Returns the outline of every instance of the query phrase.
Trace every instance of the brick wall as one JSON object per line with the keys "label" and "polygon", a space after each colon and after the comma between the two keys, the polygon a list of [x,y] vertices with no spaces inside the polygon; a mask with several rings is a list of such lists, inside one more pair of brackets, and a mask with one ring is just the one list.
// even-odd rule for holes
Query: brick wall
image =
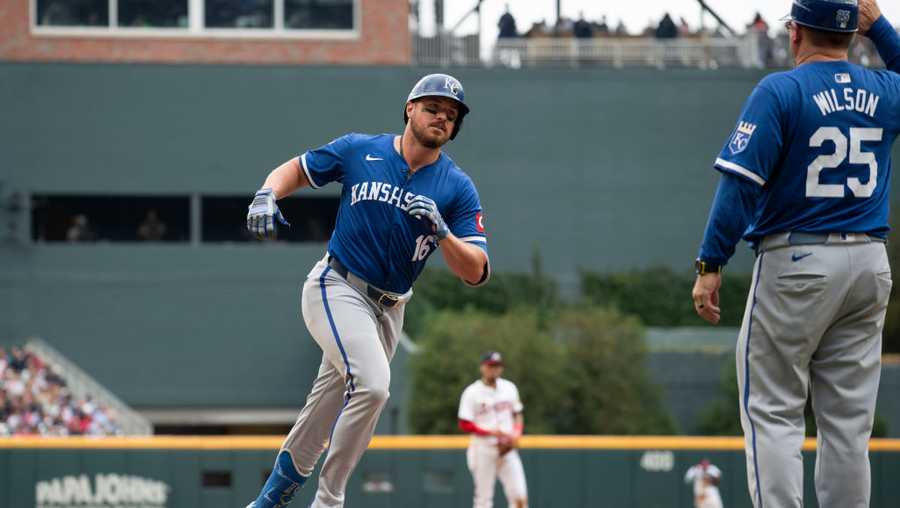
{"label": "brick wall", "polygon": [[363,64],[404,65],[410,63],[410,38],[408,26],[408,0],[361,0],[361,26],[359,38],[344,40],[281,38],[238,38],[188,37],[86,36],[35,35],[30,28],[29,0],[2,0],[0,4],[0,61],[144,62],[173,63],[298,64]]}

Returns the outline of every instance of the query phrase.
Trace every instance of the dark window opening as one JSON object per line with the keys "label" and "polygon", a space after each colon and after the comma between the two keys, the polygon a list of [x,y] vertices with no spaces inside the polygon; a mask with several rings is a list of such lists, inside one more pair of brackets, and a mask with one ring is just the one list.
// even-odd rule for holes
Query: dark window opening
{"label": "dark window opening", "polygon": [[133,27],[188,27],[188,0],[118,0],[118,26]]}
{"label": "dark window opening", "polygon": [[38,25],[53,26],[109,26],[109,0],[37,0],[37,17],[36,21]]}
{"label": "dark window opening", "polygon": [[[279,225],[277,241],[298,242],[327,242],[334,228],[339,201],[336,196],[319,198],[306,197],[300,198],[287,198],[278,201],[278,206],[287,220],[291,223],[291,227]],[[235,242],[258,241],[246,228],[246,216],[250,199],[245,196],[239,197],[204,197],[202,201],[202,242]]]}
{"label": "dark window opening", "polygon": [[285,27],[293,29],[353,29],[354,0],[285,0]]}
{"label": "dark window opening", "polygon": [[77,243],[103,241],[118,242],[187,242],[190,238],[190,203],[188,197],[106,196],[79,196],[33,195],[32,200],[32,240],[42,242],[62,242]]}
{"label": "dark window opening", "polygon": [[242,29],[273,28],[274,11],[273,0],[205,0],[205,27],[210,28],[237,28]]}
{"label": "dark window opening", "polygon": [[203,488],[227,488],[232,486],[232,475],[230,471],[202,471],[201,483]]}

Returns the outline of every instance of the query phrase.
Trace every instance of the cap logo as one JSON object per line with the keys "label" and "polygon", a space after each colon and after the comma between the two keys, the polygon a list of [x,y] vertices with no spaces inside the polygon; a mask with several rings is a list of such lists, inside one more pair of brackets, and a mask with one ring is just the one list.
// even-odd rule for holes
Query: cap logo
{"label": "cap logo", "polygon": [[445,77],[445,87],[449,92],[455,96],[457,96],[461,87],[460,83],[454,79],[450,77]]}
{"label": "cap logo", "polygon": [[851,12],[847,10],[838,10],[836,13],[836,23],[839,28],[843,29],[847,29],[850,21]]}

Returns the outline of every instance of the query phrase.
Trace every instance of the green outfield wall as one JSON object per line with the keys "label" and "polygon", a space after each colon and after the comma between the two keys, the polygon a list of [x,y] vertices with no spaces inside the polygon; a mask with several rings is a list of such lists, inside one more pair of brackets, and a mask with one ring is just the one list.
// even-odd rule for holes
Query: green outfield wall
{"label": "green outfield wall", "polygon": [[[0,63],[0,267],[0,341],[41,336],[132,404],[141,407],[300,406],[320,358],[299,317],[299,286],[313,262],[324,254],[325,244],[51,244],[30,241],[27,209],[6,200],[13,195],[56,194],[188,196],[250,196],[273,166],[307,148],[318,146],[347,131],[396,132],[402,128],[402,107],[411,84],[430,69],[399,67],[315,67],[47,64]],[[541,254],[544,269],[570,294],[577,292],[578,270],[613,271],[662,265],[690,270],[717,179],[710,165],[732,129],[743,101],[763,73],[737,70],[515,70],[453,69],[464,82],[472,113],[448,152],[476,181],[485,210],[494,271],[528,271],[535,251]],[[752,255],[741,248],[731,270],[747,270]],[[337,196],[338,186],[300,193]],[[245,218],[240,212],[230,219],[238,228]]]}
{"label": "green outfield wall", "polygon": [[[6,508],[65,507],[225,508],[245,506],[256,494],[272,464],[279,441],[271,438],[221,438],[158,438],[151,440],[47,440],[0,441],[0,504]],[[528,484],[530,506],[556,508],[688,508],[692,506],[692,489],[682,481],[685,471],[706,457],[724,471],[720,488],[726,507],[739,508],[751,506],[746,489],[745,462],[740,438],[642,438],[583,436],[557,437],[525,436],[521,452]],[[377,437],[349,482],[347,508],[457,508],[471,504],[472,486],[465,459],[466,437]],[[894,508],[900,492],[896,479],[900,472],[900,443],[893,441],[872,441],[872,508]],[[814,442],[809,441],[804,456],[806,483],[806,506],[817,507],[812,482]],[[314,490],[315,476],[293,502],[298,506],[308,505]],[[494,506],[506,506],[499,487]]]}

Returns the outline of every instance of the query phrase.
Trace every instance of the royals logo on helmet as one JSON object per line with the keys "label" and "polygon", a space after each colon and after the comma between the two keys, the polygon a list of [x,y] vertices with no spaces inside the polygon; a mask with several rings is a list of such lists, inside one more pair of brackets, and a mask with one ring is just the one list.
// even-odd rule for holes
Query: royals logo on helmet
{"label": "royals logo on helmet", "polygon": [[451,93],[455,96],[457,96],[461,87],[460,83],[451,77],[448,76],[445,80],[445,88]]}

